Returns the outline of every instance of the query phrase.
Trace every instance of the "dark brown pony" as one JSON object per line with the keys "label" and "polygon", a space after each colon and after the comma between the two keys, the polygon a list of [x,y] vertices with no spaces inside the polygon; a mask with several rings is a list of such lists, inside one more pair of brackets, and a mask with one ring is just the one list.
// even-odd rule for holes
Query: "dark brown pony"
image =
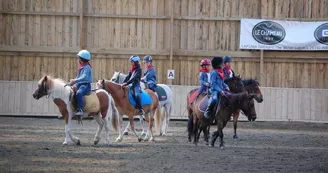
{"label": "dark brown pony", "polygon": [[[119,124],[120,122],[119,137],[115,141],[119,142],[123,140],[122,127],[123,122],[122,115],[126,115],[129,117],[131,130],[132,130],[138,139],[139,143],[142,140],[137,133],[134,128],[134,121],[133,119],[136,114],[137,111],[134,106],[131,105],[129,100],[128,93],[128,88],[126,87],[121,86],[121,85],[108,80],[108,81],[104,79],[100,80],[96,83],[98,88],[102,88],[111,94],[114,100],[116,106],[120,114],[121,115],[119,119],[120,119]],[[152,100],[152,103],[148,105],[144,105],[143,108],[146,114],[145,113],[145,118],[149,123],[148,131],[144,140],[148,140],[149,136],[149,132],[150,134],[150,142],[154,139],[152,130],[153,124],[153,119],[155,115],[155,120],[156,128],[159,128],[161,121],[159,109],[160,109],[159,105],[159,101],[157,95],[152,91],[148,89],[144,90],[149,94]]]}
{"label": "dark brown pony", "polygon": [[[260,90],[259,85],[259,84],[256,79],[252,79],[241,80],[240,76],[238,75],[239,76],[235,76],[226,80],[225,81],[225,82],[229,87],[232,93],[239,93],[247,91],[250,94],[255,94],[255,95],[254,99],[259,103],[263,102],[263,96]],[[238,138],[236,132],[237,127],[237,123],[239,116],[239,114],[240,110],[237,110],[237,111],[233,113],[233,119],[234,133],[233,138],[236,139]],[[242,80],[242,84],[241,82]]]}
{"label": "dark brown pony", "polygon": [[215,117],[217,124],[217,131],[214,132],[211,138],[210,145],[213,147],[216,140],[219,135],[220,139],[220,147],[222,148],[224,147],[223,134],[223,129],[231,118],[231,114],[235,112],[240,109],[241,110],[242,110],[249,120],[254,121],[255,121],[256,117],[256,114],[254,104],[254,100],[253,100],[255,96],[254,94],[249,94],[246,92],[241,92],[243,93],[234,94],[226,96],[221,96],[220,105],[220,107],[216,113]]}

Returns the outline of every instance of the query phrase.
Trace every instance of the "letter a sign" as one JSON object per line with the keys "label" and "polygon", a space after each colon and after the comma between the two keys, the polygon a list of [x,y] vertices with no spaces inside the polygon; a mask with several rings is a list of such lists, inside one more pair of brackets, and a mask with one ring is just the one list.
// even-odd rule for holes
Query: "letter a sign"
{"label": "letter a sign", "polygon": [[174,79],[174,70],[168,70],[168,79]]}

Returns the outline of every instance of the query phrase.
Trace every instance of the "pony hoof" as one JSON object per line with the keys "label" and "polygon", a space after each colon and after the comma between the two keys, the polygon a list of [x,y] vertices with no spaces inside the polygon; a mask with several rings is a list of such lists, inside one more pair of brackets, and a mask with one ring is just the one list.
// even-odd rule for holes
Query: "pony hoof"
{"label": "pony hoof", "polygon": [[161,136],[168,136],[166,135],[168,134],[165,133],[161,134]]}
{"label": "pony hoof", "polygon": [[99,142],[100,141],[94,141],[94,145],[97,145]]}
{"label": "pony hoof", "polygon": [[205,141],[205,145],[209,145],[209,142],[207,141]]}
{"label": "pony hoof", "polygon": [[198,145],[197,142],[193,142],[193,143],[196,147]]}
{"label": "pony hoof", "polygon": [[141,142],[142,140],[142,138],[138,138],[138,142]]}
{"label": "pony hoof", "polygon": [[154,138],[150,138],[149,141],[152,142],[154,141]]}
{"label": "pony hoof", "polygon": [[62,145],[68,145],[68,142],[64,141]]}
{"label": "pony hoof", "polygon": [[214,143],[210,143],[210,147],[214,147]]}
{"label": "pony hoof", "polygon": [[220,146],[220,149],[224,149],[224,146]]}
{"label": "pony hoof", "polygon": [[78,140],[76,144],[77,145],[81,145],[80,140]]}
{"label": "pony hoof", "polygon": [[188,142],[192,142],[191,138],[188,138]]}
{"label": "pony hoof", "polygon": [[128,132],[126,131],[122,133],[124,134],[122,135],[128,135]]}
{"label": "pony hoof", "polygon": [[238,137],[239,136],[235,135],[234,134],[233,139],[238,139]]}
{"label": "pony hoof", "polygon": [[121,138],[117,138],[115,142],[121,142],[123,140]]}

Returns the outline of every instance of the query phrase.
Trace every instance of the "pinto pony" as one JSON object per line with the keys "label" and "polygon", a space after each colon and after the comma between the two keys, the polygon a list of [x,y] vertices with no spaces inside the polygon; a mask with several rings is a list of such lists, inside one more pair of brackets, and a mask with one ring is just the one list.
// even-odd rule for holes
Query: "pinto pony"
{"label": "pinto pony", "polygon": [[[65,87],[65,82],[61,79],[57,78],[53,78],[50,76],[44,76],[38,81],[38,85],[36,89],[33,94],[33,97],[38,100],[44,96],[48,96],[52,98],[54,103],[56,104],[59,110],[65,121],[65,139],[63,145],[69,144],[71,140],[78,145],[80,145],[80,139],[76,137],[71,134],[72,119],[73,115],[73,110],[77,108],[72,104],[74,92],[71,87]],[[105,126],[106,134],[106,143],[109,144],[109,116],[111,116],[112,124],[113,127],[116,131],[117,129],[116,123],[118,118],[118,112],[110,95],[104,90],[100,89],[101,90],[91,91],[89,98],[86,98],[86,105],[92,105],[86,108],[84,116],[91,116],[95,119],[98,124],[98,128],[96,134],[94,138],[94,145],[98,144],[100,140],[100,136],[103,126]]]}
{"label": "pinto pony", "polygon": [[[128,87],[125,87],[119,84],[103,79],[104,80],[99,80],[97,83],[97,87],[102,88],[109,92],[112,96],[115,102],[115,104],[120,114],[119,122],[120,126],[119,132],[119,136],[116,140],[117,142],[121,142],[123,140],[122,127],[123,122],[122,115],[127,115],[129,118],[131,130],[133,131],[139,142],[142,140],[137,133],[134,128],[134,123],[133,119],[136,114],[136,112],[138,112],[135,108],[135,107],[130,104],[128,93]],[[155,115],[155,122],[157,130],[159,131],[159,127],[161,123],[161,120],[159,110],[159,103],[157,95],[152,91],[148,89],[144,90],[150,95],[152,102],[151,104],[144,105],[143,108],[145,112],[145,118],[149,123],[148,131],[144,140],[148,140],[153,141],[154,139],[153,133],[152,131],[153,123],[153,119]],[[150,139],[149,139],[149,135],[150,135]]]}

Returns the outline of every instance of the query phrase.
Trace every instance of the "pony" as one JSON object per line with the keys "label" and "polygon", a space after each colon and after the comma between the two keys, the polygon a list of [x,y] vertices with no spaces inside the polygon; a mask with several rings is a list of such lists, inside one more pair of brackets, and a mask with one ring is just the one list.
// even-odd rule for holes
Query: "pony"
{"label": "pony", "polygon": [[[80,139],[71,134],[71,130],[72,122],[73,112],[76,108],[74,101],[75,101],[74,92],[73,88],[69,87],[65,87],[65,82],[61,79],[52,77],[47,74],[38,81],[38,85],[36,89],[32,95],[34,99],[38,100],[44,96],[51,97],[53,101],[57,106],[60,112],[64,119],[65,123],[65,139],[62,145],[68,145],[71,139],[75,144],[79,145],[81,144]],[[118,116],[118,111],[115,106],[112,98],[104,89],[100,89],[95,91],[91,91],[89,95],[85,96],[84,116],[89,116],[94,118],[98,124],[98,128],[95,135],[94,140],[95,145],[99,143],[100,139],[100,135],[103,128],[105,125],[106,135],[106,144],[109,145],[109,115],[112,122],[113,129],[117,130],[117,126],[115,122],[117,122]]]}
{"label": "pony", "polygon": [[[166,120],[162,123],[160,130],[159,135],[166,136],[172,110],[173,96],[171,89],[166,85],[164,84],[157,84],[157,86],[162,87],[160,88],[164,89],[166,96],[162,96],[160,94],[159,97],[165,97],[164,99],[159,98],[159,102],[161,113],[161,118]],[[115,70],[115,72],[111,79],[110,80],[116,83],[120,83],[119,84],[123,83],[124,80],[127,75],[120,72],[116,72]],[[142,116],[138,116],[139,120],[141,124],[143,133],[142,134],[144,133],[143,122],[143,118]],[[128,133],[130,124],[128,123],[123,133],[125,135],[129,134]],[[146,89],[145,83],[141,82],[140,81],[140,85],[142,89]],[[164,111],[163,109],[164,107]]]}
{"label": "pony", "polygon": [[[120,115],[119,122],[119,135],[117,139],[116,138],[116,142],[120,142],[123,140],[123,136],[121,131],[123,122],[122,115],[127,115],[129,118],[131,130],[133,131],[139,142],[143,139],[139,136],[134,128],[134,123],[133,119],[136,114],[137,110],[130,103],[128,93],[129,95],[128,89],[129,91],[128,87],[124,87],[121,85],[114,82],[103,79],[102,80],[98,80],[97,84],[97,88],[101,88],[107,91],[111,94],[113,98]],[[145,118],[149,123],[149,125],[147,133],[144,139],[145,141],[150,140],[148,141],[154,141],[154,138],[152,130],[153,124],[153,119],[155,116],[155,124],[158,129],[160,124],[161,124],[161,120],[159,110],[159,103],[157,95],[152,91],[148,89],[144,90],[147,92],[151,99],[151,104],[149,104],[143,105],[143,109],[145,110]],[[150,139],[149,140],[149,135],[150,135]]]}
{"label": "pony", "polygon": [[253,100],[255,96],[254,94],[248,94],[247,92],[243,92],[241,93],[224,96],[221,97],[220,103],[220,107],[216,113],[215,118],[217,122],[217,129],[213,134],[210,141],[210,146],[213,147],[218,136],[219,138],[220,136],[220,144],[221,150],[224,146],[223,136],[223,129],[231,118],[231,114],[235,112],[239,109],[243,111],[246,116],[248,117],[249,121],[255,121],[257,117],[254,105],[254,100]]}
{"label": "pony", "polygon": [[[259,87],[259,84],[256,79],[252,79],[252,78],[244,80],[241,79],[240,75],[234,76],[231,78],[226,79],[225,82],[229,87],[232,93],[239,93],[247,91],[250,94],[255,94],[254,100],[255,99],[258,103],[262,103],[263,101],[263,96]],[[233,113],[233,123],[234,133],[233,137],[234,139],[238,139],[237,132],[236,134],[237,126],[237,122],[240,114],[238,113],[240,112],[238,109],[237,111]]]}

